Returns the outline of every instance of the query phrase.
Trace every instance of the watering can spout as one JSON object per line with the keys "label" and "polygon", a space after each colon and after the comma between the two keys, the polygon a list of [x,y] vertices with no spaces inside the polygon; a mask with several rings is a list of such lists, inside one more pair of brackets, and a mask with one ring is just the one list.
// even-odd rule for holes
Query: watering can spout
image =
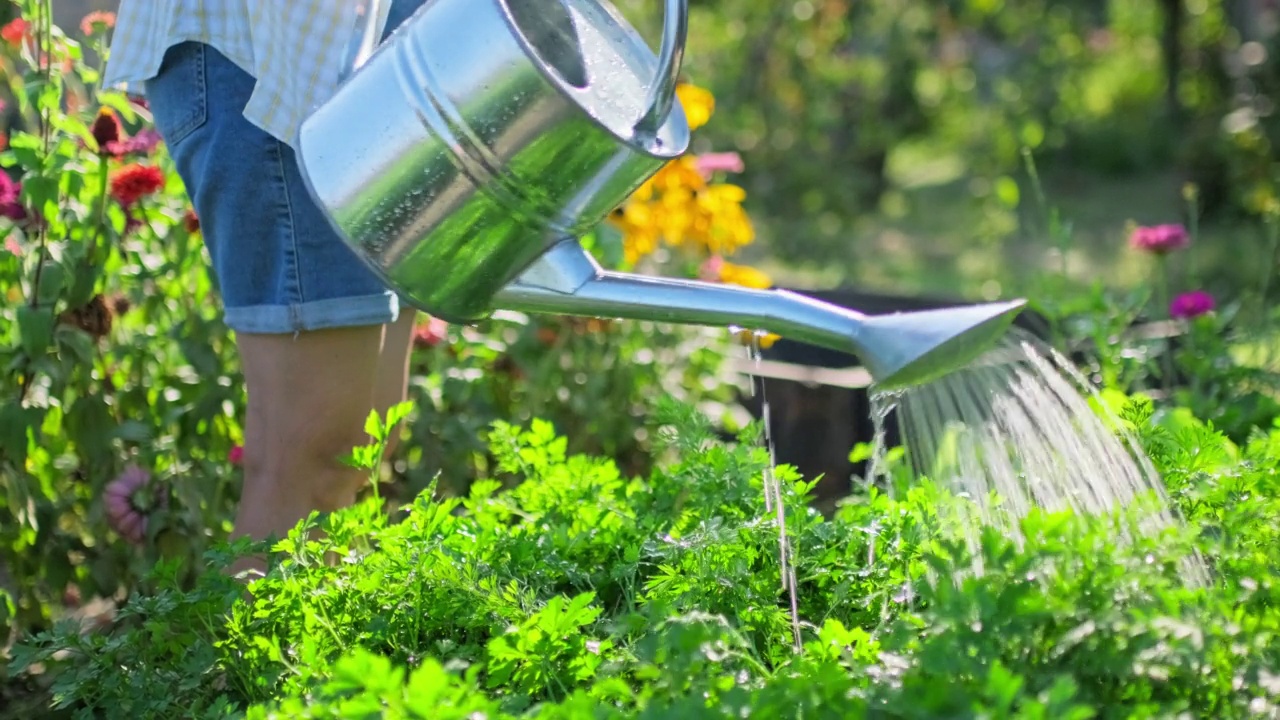
{"label": "watering can spout", "polygon": [[761,290],[695,281],[640,276],[604,271],[576,240],[567,239],[554,246],[495,296],[495,308],[527,312],[614,318],[694,325],[751,328],[858,356],[880,389],[891,389],[924,383],[967,365],[995,344],[1025,305],[1022,300],[916,312],[871,316],[784,290]]}

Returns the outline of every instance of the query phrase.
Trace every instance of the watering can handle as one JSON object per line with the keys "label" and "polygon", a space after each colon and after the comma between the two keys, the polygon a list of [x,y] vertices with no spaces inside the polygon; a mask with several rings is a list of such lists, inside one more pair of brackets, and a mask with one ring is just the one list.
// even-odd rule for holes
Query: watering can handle
{"label": "watering can handle", "polygon": [[656,135],[658,128],[666,121],[676,97],[675,91],[682,63],[688,29],[688,0],[666,0],[665,5],[663,31],[658,60],[658,70],[645,105],[647,111],[633,128],[637,135],[643,137]]}

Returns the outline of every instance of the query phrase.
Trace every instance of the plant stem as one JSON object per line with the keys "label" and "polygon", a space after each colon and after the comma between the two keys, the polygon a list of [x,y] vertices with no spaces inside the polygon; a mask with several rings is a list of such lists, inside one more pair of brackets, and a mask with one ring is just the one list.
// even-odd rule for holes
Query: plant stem
{"label": "plant stem", "polygon": [[1259,310],[1261,315],[1262,335],[1265,339],[1270,337],[1270,317],[1267,300],[1272,274],[1275,270],[1277,246],[1280,242],[1280,216],[1269,212],[1265,224],[1267,235],[1267,254],[1262,270],[1262,279],[1259,297]]}
{"label": "plant stem", "polygon": [[[51,0],[44,0],[37,5],[35,58],[38,71],[41,75],[42,84],[46,85],[50,82],[52,62],[52,13]],[[43,221],[43,208],[35,208],[38,227],[38,245],[37,260],[29,306],[34,308],[38,306],[39,290],[47,248],[48,232],[47,223]],[[41,165],[44,165],[50,151],[52,122],[48,105],[41,105],[38,120],[42,145]]]}
{"label": "plant stem", "polygon": [[[1161,309],[1157,316],[1169,318],[1168,311],[1170,300],[1168,269],[1168,262],[1166,254],[1160,253],[1157,257],[1157,265],[1158,301]],[[1173,364],[1171,355],[1172,351],[1172,341],[1166,338],[1164,352],[1161,353],[1164,367],[1161,384],[1167,399],[1172,395],[1172,389]]]}

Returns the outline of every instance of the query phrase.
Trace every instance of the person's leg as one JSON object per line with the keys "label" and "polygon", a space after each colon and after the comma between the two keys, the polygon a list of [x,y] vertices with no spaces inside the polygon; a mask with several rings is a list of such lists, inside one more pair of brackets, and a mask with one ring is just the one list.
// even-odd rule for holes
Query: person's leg
{"label": "person's leg", "polygon": [[[378,368],[377,381],[374,391],[374,403],[379,413],[385,416],[389,408],[406,400],[410,370],[413,331],[415,326],[416,312],[411,308],[403,306],[398,320],[386,326]],[[398,446],[398,433],[392,436],[386,451],[389,456]]]}
{"label": "person's leg", "polygon": [[209,46],[187,43],[170,50],[158,77],[147,84],[154,119],[202,220],[202,231],[225,307],[227,324],[235,331],[248,398],[244,451],[244,485],[234,533],[260,539],[285,533],[312,510],[331,511],[351,502],[365,478],[359,471],[345,466],[340,458],[365,441],[364,420],[374,407],[385,325],[397,319],[398,301],[339,239],[306,193],[291,149],[248,122],[241,112],[254,86],[251,77]]}
{"label": "person's leg", "polygon": [[[313,510],[329,511],[351,504],[366,477],[339,460],[355,446],[367,442],[363,422],[372,408],[380,412],[405,399],[414,315],[410,310],[397,319],[398,299],[368,271],[338,237],[306,191],[292,149],[249,123],[241,113],[253,89],[253,78],[211,48],[190,42],[171,49],[158,76],[146,85],[155,121],[202,220],[202,230],[225,306],[227,323],[236,332],[248,399],[245,433],[244,485],[234,533],[260,539],[283,534]],[[387,35],[422,4],[422,0],[394,0]]]}

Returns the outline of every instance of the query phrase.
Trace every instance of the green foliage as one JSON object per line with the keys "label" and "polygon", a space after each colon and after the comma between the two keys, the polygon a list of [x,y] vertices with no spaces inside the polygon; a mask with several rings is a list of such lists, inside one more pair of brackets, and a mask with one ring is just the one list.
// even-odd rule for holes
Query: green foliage
{"label": "green foliage", "polygon": [[[871,491],[825,520],[804,505],[808,484],[780,472],[787,523],[795,544],[803,650],[792,648],[786,597],[779,583],[777,528],[764,506],[762,475],[768,459],[749,432],[737,443],[718,442],[691,408],[666,402],[656,433],[676,454],[644,478],[624,478],[610,460],[566,453],[566,440],[544,422],[494,425],[488,443],[501,468],[524,479],[512,490],[481,480],[465,498],[434,499],[426,493],[392,518],[370,503],[304,522],[273,549],[271,572],[246,588],[215,570],[183,590],[166,564],[156,568],[156,593],[132,596],[112,628],[87,634],[72,623],[27,639],[14,650],[13,672],[43,668],[56,706],[85,717],[364,717],[624,718],[777,716],[1022,717],[1247,716],[1280,707],[1280,587],[1280,430],[1258,434],[1234,461],[1227,440],[1207,426],[1176,432],[1158,424],[1149,400],[1127,400],[1120,414],[1151,451],[1189,525],[1160,534],[1142,532],[1140,507],[1097,518],[1033,512],[1022,523],[1023,544],[988,530],[978,546],[981,574],[963,540],[938,522],[938,508],[957,500],[924,483],[897,499]],[[1204,588],[1186,581],[1183,564],[1196,555],[1208,562],[1213,578]],[[206,558],[215,569],[235,548],[217,548]]]}

